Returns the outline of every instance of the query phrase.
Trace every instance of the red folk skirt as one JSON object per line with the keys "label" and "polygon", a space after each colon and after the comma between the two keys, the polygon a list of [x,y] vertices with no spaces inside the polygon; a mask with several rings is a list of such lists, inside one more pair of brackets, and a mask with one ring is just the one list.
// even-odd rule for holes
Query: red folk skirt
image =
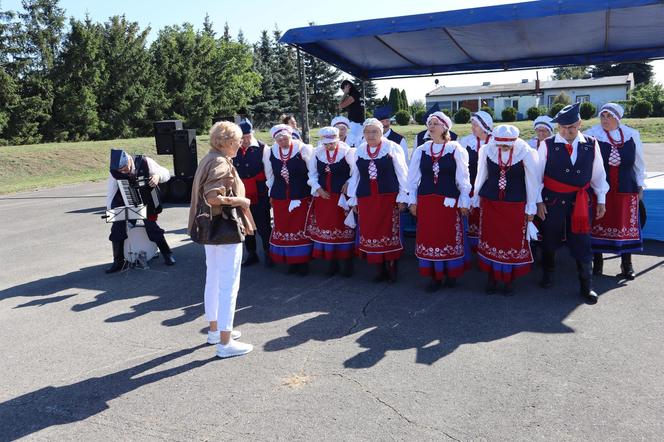
{"label": "red folk skirt", "polygon": [[479,264],[481,270],[491,273],[496,280],[509,282],[528,273],[533,260],[529,242],[526,238],[527,221],[525,215],[525,202],[516,202],[496,201],[481,197],[480,202],[481,215],[480,220],[480,234],[478,246]]}
{"label": "red folk skirt", "polygon": [[335,259],[347,259],[352,257],[355,239],[355,230],[345,225],[344,222],[347,215],[346,211],[338,205],[341,194],[335,193],[330,193],[330,198],[326,199],[319,197],[314,197],[309,209],[307,218],[306,231],[307,236],[314,242],[313,256],[316,258]]}
{"label": "red folk skirt", "polygon": [[[618,193],[618,166],[610,166],[609,171],[609,177],[610,189],[606,196],[606,213],[602,219],[592,219],[591,236],[592,247],[594,252],[617,253],[628,253],[642,251],[641,228],[639,218],[639,204],[638,193]],[[593,194],[593,206],[596,207],[596,198]]]}
{"label": "red folk skirt", "polygon": [[464,246],[464,229],[462,220],[457,207],[447,207],[443,204],[445,197],[440,195],[430,194],[432,195],[417,195],[417,219],[416,246],[415,253],[418,258],[434,261],[452,260],[464,257],[465,253]]}
{"label": "red folk skirt", "polygon": [[273,260],[278,263],[286,263],[290,264],[305,263],[309,261],[311,256],[312,242],[307,236],[305,230],[307,215],[311,201],[311,197],[301,198],[301,204],[291,212],[288,211],[290,200],[281,200],[273,199],[272,204],[274,219],[274,225],[270,239],[270,253]]}
{"label": "red folk skirt", "polygon": [[399,259],[403,251],[403,247],[400,235],[400,219],[398,207],[396,201],[397,193],[388,193],[382,194],[372,193],[372,195],[358,198],[358,221],[359,237],[357,251],[359,256],[363,257],[370,263],[380,263],[384,261],[390,261]]}

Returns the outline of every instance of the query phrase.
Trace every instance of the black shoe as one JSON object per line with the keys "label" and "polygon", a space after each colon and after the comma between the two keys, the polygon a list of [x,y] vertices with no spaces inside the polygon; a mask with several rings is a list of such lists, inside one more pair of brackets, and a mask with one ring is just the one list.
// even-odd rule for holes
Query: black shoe
{"label": "black shoe", "polygon": [[290,274],[294,274],[298,273],[299,268],[299,264],[291,264],[288,266],[288,270],[287,273]]}
{"label": "black shoe", "polygon": [[167,266],[171,266],[175,264],[175,260],[173,256],[172,252],[165,239],[163,239],[156,243],[163,257],[164,261]]}
{"label": "black shoe", "polygon": [[122,270],[126,267],[127,263],[124,257],[124,240],[122,241],[116,241],[112,242],[113,254],[113,263],[110,267],[106,269],[105,273],[109,274],[117,272]]}
{"label": "black shoe", "polygon": [[302,263],[304,264],[300,264],[298,270],[298,274],[303,277],[308,275],[309,273],[309,264],[307,263]]}
{"label": "black shoe", "polygon": [[386,263],[384,262],[383,262],[377,266],[378,270],[378,272],[374,278],[373,277],[373,282],[378,283],[382,282],[387,280],[388,278]]}
{"label": "black shoe", "polygon": [[617,276],[624,279],[629,280],[635,280],[635,272],[632,265],[631,254],[621,254],[621,273]]}
{"label": "black shoe", "polygon": [[577,267],[579,279],[580,287],[580,293],[583,298],[590,304],[596,304],[598,299],[598,294],[593,290],[592,283],[592,273],[591,262],[581,262],[577,261]]}
{"label": "black shoe", "polygon": [[331,277],[338,273],[340,269],[339,264],[337,260],[331,260],[327,271],[325,276]]}
{"label": "black shoe", "polygon": [[254,252],[249,255],[246,260],[242,263],[242,267],[248,267],[259,262],[259,260],[258,255]]}
{"label": "black shoe", "polygon": [[174,257],[172,253],[168,253],[170,254],[163,254],[163,258],[165,263],[167,266],[171,266],[175,265],[176,262]]}
{"label": "black shoe", "polygon": [[503,291],[503,295],[506,296],[513,296],[514,294],[514,288],[512,283],[511,282],[507,282],[504,284]]}
{"label": "black shoe", "polygon": [[433,293],[437,291],[441,288],[442,284],[443,283],[439,280],[435,279],[432,278],[425,288],[425,291],[429,293]]}
{"label": "black shoe", "polygon": [[397,275],[398,273],[396,261],[388,261],[387,264],[387,279],[388,283],[393,283],[397,282]]}
{"label": "black shoe", "polygon": [[353,260],[354,259],[350,258],[346,260],[344,260],[342,275],[347,278],[353,276],[354,272],[354,265]]}
{"label": "black shoe", "polygon": [[497,281],[494,279],[489,279],[485,288],[485,292],[489,295],[495,294],[497,290]]}
{"label": "black shoe", "polygon": [[540,287],[547,289],[552,287],[553,286],[552,277],[552,272],[546,271],[544,271],[543,274],[542,278],[540,282]]}
{"label": "black shoe", "polygon": [[445,283],[445,287],[449,288],[453,288],[456,286],[456,282],[457,282],[456,278],[448,277],[447,276]]}
{"label": "black shoe", "polygon": [[547,251],[544,249],[542,249],[542,262],[543,274],[542,278],[540,282],[540,287],[547,289],[553,287],[553,271],[555,267],[555,253]]}
{"label": "black shoe", "polygon": [[595,253],[593,256],[593,275],[602,275],[603,273],[603,255],[600,253]]}
{"label": "black shoe", "polygon": [[266,251],[265,253],[264,264],[266,268],[272,268],[275,266],[274,262],[269,254],[270,253]]}

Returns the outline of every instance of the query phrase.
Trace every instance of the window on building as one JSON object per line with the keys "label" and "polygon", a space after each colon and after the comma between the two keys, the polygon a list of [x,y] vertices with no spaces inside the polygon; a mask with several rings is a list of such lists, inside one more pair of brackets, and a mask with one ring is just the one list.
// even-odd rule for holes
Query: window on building
{"label": "window on building", "polygon": [[590,102],[590,96],[588,95],[577,95],[576,98],[576,102],[579,103]]}
{"label": "window on building", "polygon": [[517,100],[511,99],[505,99],[504,102],[504,108],[512,107],[518,110],[518,98]]}
{"label": "window on building", "polygon": [[554,102],[554,101],[556,97],[555,95],[550,95],[548,96],[547,97],[547,107],[551,108],[553,106]]}

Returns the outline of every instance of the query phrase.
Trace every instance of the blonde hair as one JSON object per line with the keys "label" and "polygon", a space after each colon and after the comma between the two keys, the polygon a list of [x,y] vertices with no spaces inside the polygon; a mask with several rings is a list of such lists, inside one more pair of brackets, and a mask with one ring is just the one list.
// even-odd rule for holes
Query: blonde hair
{"label": "blonde hair", "polygon": [[209,133],[209,143],[212,148],[216,150],[221,150],[229,146],[234,141],[238,144],[240,143],[242,136],[242,132],[239,126],[234,123],[226,121],[219,121],[212,126]]}

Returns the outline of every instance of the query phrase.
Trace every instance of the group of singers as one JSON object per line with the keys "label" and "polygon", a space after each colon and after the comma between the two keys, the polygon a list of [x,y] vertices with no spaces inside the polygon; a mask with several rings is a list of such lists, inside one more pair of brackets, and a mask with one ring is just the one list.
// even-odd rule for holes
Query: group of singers
{"label": "group of singers", "polygon": [[[426,117],[426,128],[409,158],[407,142],[389,127],[389,114],[381,111],[360,123],[356,114],[349,110],[355,121],[340,115],[319,131],[320,139],[316,148],[302,141],[291,124],[276,124],[271,130],[272,146],[256,140],[250,121],[241,121],[242,143],[233,163],[243,183],[264,252],[265,265],[288,264],[288,273],[308,274],[310,259],[329,260],[328,276],[340,273],[348,278],[354,273],[353,258],[358,256],[377,266],[376,281],[396,282],[398,262],[404,250],[402,218],[407,211],[417,219],[415,249],[421,275],[429,279],[426,291],[434,292],[444,285],[451,287],[470,268],[474,252],[480,269],[488,274],[486,293],[513,294],[513,282],[530,271],[533,260],[531,245],[537,243],[542,251],[542,287],[552,287],[556,249],[566,244],[577,265],[580,293],[590,304],[598,300],[592,285],[592,276],[602,273],[602,252],[621,255],[621,278],[634,279],[631,253],[642,250],[639,204],[646,174],[639,132],[622,124],[623,108],[612,102],[600,107],[600,124],[582,134],[578,103],[564,107],[554,118],[539,117],[534,122],[536,137],[526,143],[514,125],[494,125],[491,115],[480,110],[471,117],[472,133],[456,141],[451,119],[441,111],[430,111]],[[245,243],[248,253],[243,266],[258,263],[256,236],[248,236]],[[352,107],[360,99],[352,85],[346,84],[340,108]],[[154,233],[169,265],[175,262],[155,223]],[[123,157],[115,163],[114,177],[132,167],[132,159]],[[151,175],[162,173],[147,157],[142,163]],[[110,240],[122,241],[117,228]],[[165,177],[156,176],[154,185]]]}

